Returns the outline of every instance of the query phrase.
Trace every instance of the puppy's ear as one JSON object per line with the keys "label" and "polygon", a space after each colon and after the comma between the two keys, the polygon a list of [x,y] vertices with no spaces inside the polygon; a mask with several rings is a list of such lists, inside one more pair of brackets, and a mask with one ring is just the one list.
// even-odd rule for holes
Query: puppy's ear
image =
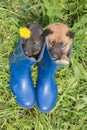
{"label": "puppy's ear", "polygon": [[28,28],[30,28],[30,23],[29,23],[25,26]]}
{"label": "puppy's ear", "polygon": [[70,31],[69,30],[66,34],[66,36],[68,36],[73,39],[74,37],[74,32]]}
{"label": "puppy's ear", "polygon": [[35,23],[28,23],[26,26],[26,27],[31,29],[36,27],[37,24]]}
{"label": "puppy's ear", "polygon": [[[45,40],[48,35],[53,33],[54,32],[49,29],[45,29],[42,35],[43,37],[44,42]],[[49,41],[50,40],[45,41],[48,43]]]}
{"label": "puppy's ear", "polygon": [[53,33],[54,32],[49,29],[45,29],[43,35],[44,37],[48,36],[48,35]]}

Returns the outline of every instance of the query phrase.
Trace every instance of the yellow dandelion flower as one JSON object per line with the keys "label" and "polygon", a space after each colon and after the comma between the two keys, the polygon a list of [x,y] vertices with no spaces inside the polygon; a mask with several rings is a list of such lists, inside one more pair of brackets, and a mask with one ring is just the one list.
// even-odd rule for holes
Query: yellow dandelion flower
{"label": "yellow dandelion flower", "polygon": [[28,28],[24,27],[21,27],[19,31],[21,37],[26,38],[24,39],[30,38],[31,34],[31,32]]}

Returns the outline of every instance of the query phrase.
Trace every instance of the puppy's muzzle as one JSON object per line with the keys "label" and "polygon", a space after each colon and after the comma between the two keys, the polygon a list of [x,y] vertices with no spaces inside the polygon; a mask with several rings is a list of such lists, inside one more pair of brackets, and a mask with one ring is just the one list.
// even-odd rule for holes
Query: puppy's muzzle
{"label": "puppy's muzzle", "polygon": [[54,60],[56,60],[60,59],[60,58],[62,54],[62,50],[57,48],[56,47],[53,51],[53,49],[49,50],[51,55]]}

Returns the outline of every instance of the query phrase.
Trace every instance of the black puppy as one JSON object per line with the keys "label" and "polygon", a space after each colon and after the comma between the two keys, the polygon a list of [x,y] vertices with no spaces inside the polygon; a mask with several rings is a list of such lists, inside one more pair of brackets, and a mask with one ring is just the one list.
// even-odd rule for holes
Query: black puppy
{"label": "black puppy", "polygon": [[24,53],[30,58],[37,59],[42,49],[43,45],[43,35],[42,37],[43,33],[43,29],[39,24],[35,23],[30,23],[32,24],[29,24],[26,26],[29,30],[30,28],[31,34],[30,38],[24,39],[23,37],[23,44],[22,45]]}

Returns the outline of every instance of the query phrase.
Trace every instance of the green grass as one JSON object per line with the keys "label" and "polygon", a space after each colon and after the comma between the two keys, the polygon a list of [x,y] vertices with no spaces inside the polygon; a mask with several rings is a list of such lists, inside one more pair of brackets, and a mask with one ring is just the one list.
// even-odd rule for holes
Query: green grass
{"label": "green grass", "polygon": [[[87,0],[32,0],[0,0],[0,130],[87,130]],[[30,109],[26,110],[20,107],[16,102],[14,97],[10,91],[9,80],[10,75],[9,68],[9,60],[8,62],[10,52],[14,49],[19,37],[19,29],[21,26],[25,26],[28,22],[35,22],[39,23],[44,27],[51,23],[60,22],[64,22],[62,23],[68,24],[75,33],[75,38],[74,38],[72,54],[70,63],[68,66],[64,66],[59,70],[57,72],[56,77],[56,81],[58,85],[59,90],[59,94],[56,105],[53,110],[49,113],[45,114],[40,113],[35,105],[34,109]],[[34,84],[36,84],[37,74],[37,68],[38,67],[34,66],[32,71],[33,71],[32,75],[34,82]]]}

